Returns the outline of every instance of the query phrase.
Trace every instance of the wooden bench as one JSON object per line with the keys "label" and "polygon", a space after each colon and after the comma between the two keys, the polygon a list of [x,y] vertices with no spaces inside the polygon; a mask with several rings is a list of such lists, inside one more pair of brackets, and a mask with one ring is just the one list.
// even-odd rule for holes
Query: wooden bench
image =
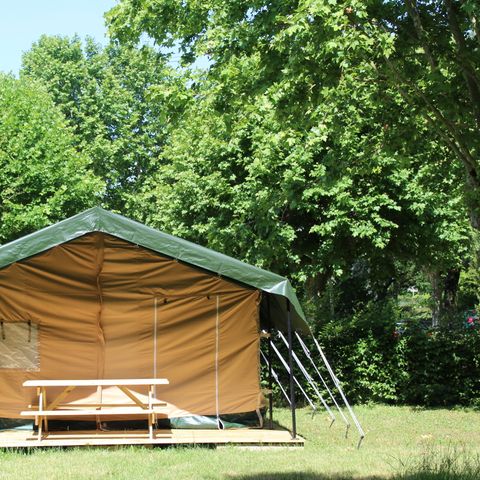
{"label": "wooden bench", "polygon": [[[169,383],[168,379],[163,378],[159,379],[119,379],[97,380],[30,380],[23,383],[24,387],[37,387],[38,405],[33,409],[20,412],[22,416],[34,418],[38,429],[38,440],[42,440],[42,427],[45,426],[45,431],[48,431],[48,417],[64,417],[118,415],[126,416],[135,415],[147,415],[149,438],[153,440],[153,429],[155,422],[155,416],[159,408],[165,407],[166,403],[156,401],[154,393],[156,385],[165,385]],[[104,387],[116,387],[124,393],[133,403],[88,403],[84,404],[62,403],[74,389],[81,387],[96,387],[100,389]],[[148,403],[143,402],[129,387],[134,386],[148,386]],[[47,400],[47,389],[52,387],[63,387],[63,391],[49,402]]]}

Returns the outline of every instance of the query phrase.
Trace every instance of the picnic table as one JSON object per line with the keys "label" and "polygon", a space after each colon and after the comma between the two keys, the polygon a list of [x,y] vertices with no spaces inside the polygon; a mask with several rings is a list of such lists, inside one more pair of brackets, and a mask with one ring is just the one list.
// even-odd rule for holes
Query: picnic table
{"label": "picnic table", "polygon": [[[148,379],[112,379],[100,380],[96,379],[68,380],[28,380],[23,383],[23,387],[33,387],[37,388],[38,404],[30,410],[19,412],[22,416],[33,417],[38,428],[38,440],[42,439],[42,425],[48,432],[48,418],[57,417],[120,415],[124,416],[135,415],[147,415],[149,438],[153,440],[153,433],[156,413],[160,407],[165,407],[166,403],[157,401],[154,394],[156,385],[169,385],[168,379],[164,378]],[[64,403],[71,392],[75,389],[83,387],[96,387],[100,389],[104,387],[116,387],[126,395],[133,403],[105,403],[101,402],[81,404],[77,403]],[[131,388],[140,386],[148,386],[148,402],[143,402]],[[49,389],[63,387],[62,391],[50,400],[51,395],[47,395]]]}

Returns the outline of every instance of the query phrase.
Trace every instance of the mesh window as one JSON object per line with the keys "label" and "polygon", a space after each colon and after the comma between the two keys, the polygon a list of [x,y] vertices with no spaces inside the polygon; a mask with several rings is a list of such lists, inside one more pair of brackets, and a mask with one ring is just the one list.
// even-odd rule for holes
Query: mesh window
{"label": "mesh window", "polygon": [[0,322],[0,369],[16,369],[30,371],[39,371],[38,341],[38,327],[36,324],[27,322]]}

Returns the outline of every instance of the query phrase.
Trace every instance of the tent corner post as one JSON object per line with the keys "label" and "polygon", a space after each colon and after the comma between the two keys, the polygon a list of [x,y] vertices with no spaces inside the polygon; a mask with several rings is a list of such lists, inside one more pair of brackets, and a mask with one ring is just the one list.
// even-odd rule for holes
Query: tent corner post
{"label": "tent corner post", "polygon": [[[269,403],[269,428],[273,430],[273,383],[272,360],[272,351],[271,342],[269,339],[268,346],[268,362],[269,384],[269,393],[268,397]],[[271,335],[272,332],[272,324],[270,314],[270,303],[268,295],[267,297],[267,308],[268,326],[268,330]]]}
{"label": "tent corner post", "polygon": [[270,342],[269,341],[268,348],[268,360],[269,366],[268,364],[269,374],[269,428],[273,430],[273,385],[272,362],[272,350]]}
{"label": "tent corner post", "polygon": [[292,429],[291,434],[293,439],[297,438],[296,419],[296,408],[295,397],[294,384],[293,361],[293,330],[291,314],[291,307],[289,299],[287,299],[287,323],[288,345],[289,362],[290,392],[290,397],[292,420]]}

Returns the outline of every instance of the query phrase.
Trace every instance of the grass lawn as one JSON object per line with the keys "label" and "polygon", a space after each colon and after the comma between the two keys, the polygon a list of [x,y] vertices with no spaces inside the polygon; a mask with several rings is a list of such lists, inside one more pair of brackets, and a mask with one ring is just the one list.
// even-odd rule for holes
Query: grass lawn
{"label": "grass lawn", "polygon": [[[356,448],[357,436],[352,426],[349,438],[344,439],[344,429],[339,419],[330,430],[328,419],[323,413],[312,419],[308,409],[298,411],[298,431],[306,440],[305,449],[252,451],[229,447],[216,450],[198,447],[166,448],[93,448],[38,450],[28,452],[0,451],[0,479],[159,479],[251,479],[360,480],[373,479],[424,480],[447,480],[480,479],[480,412],[469,410],[429,410],[383,406],[365,406],[355,409],[367,433],[367,437],[360,449]],[[280,424],[289,425],[289,411],[278,410],[274,413]]]}

